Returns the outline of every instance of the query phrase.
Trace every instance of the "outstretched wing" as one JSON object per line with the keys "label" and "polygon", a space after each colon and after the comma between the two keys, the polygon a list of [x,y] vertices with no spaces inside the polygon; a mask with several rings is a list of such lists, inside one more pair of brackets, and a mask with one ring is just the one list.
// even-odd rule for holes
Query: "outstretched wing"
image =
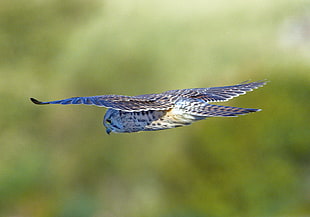
{"label": "outstretched wing", "polygon": [[246,83],[242,83],[238,85],[221,87],[203,88],[184,89],[167,91],[161,94],[150,94],[135,96],[113,95],[106,95],[86,97],[74,97],[66,99],[53,101],[43,102],[37,100],[33,98],[30,98],[33,103],[42,105],[45,104],[61,104],[65,105],[70,104],[79,104],[94,105],[102,107],[105,107],[128,112],[142,111],[155,110],[168,110],[174,107],[176,101],[181,97],[189,98],[198,99],[202,100],[206,102],[215,102],[226,101],[234,97],[244,94],[248,91],[251,91],[266,84],[266,81],[257,81],[259,82]]}
{"label": "outstretched wing", "polygon": [[[231,99],[240,95],[242,95],[249,91],[251,91],[266,84],[266,81],[258,81],[256,82],[246,83],[244,82],[240,84],[231,86],[218,87],[204,88],[195,88],[191,89],[175,90],[175,94],[179,94],[183,96],[181,97],[186,97],[191,98],[200,99],[206,102],[218,102],[227,101]],[[167,91],[166,94],[172,94],[172,91]]]}
{"label": "outstretched wing", "polygon": [[87,97],[74,97],[66,99],[53,101],[43,102],[37,100],[33,98],[30,98],[33,103],[41,105],[48,104],[60,104],[64,105],[73,104],[78,104],[93,105],[97,106],[104,107],[130,112],[140,111],[157,110],[167,110],[173,107],[173,103],[169,101],[168,97],[160,94],[148,94],[146,95],[134,96],[112,95],[93,96]]}

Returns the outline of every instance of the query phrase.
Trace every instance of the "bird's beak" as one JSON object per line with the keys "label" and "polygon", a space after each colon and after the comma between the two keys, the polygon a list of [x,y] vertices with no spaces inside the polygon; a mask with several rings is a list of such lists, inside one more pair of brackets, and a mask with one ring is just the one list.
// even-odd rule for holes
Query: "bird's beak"
{"label": "bird's beak", "polygon": [[109,135],[110,134],[112,130],[108,128],[106,128],[106,133]]}

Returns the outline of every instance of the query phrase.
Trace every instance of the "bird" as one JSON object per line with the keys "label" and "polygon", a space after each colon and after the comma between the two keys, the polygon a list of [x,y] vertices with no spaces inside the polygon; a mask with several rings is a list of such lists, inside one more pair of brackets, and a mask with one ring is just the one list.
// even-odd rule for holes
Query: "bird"
{"label": "bird", "polygon": [[106,134],[115,133],[130,133],[142,131],[153,131],[169,129],[189,125],[197,121],[212,117],[235,117],[239,115],[261,111],[261,109],[243,108],[211,104],[209,103],[224,102],[265,85],[268,81],[261,81],[251,82],[247,81],[236,85],[205,88],[197,88],[170,90],[156,94],[147,94],[134,96],[118,95],[103,95],[84,97],[74,97],[60,100],[43,102],[31,97],[30,99],[33,103],[38,105],[57,104],[65,105],[72,104],[79,104],[92,105],[109,108],[104,115],[103,124],[106,129]]}

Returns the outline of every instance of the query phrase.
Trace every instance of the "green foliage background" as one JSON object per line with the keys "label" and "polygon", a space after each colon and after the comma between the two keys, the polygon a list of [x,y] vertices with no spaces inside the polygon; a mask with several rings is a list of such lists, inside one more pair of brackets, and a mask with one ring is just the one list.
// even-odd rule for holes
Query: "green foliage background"
{"label": "green foliage background", "polygon": [[[306,13],[310,6],[307,1],[285,0],[187,1],[87,0],[1,0],[0,5],[0,175],[0,216],[41,217],[85,217],[128,217],[146,216],[152,217],[249,216],[310,216],[310,136],[309,131],[310,115],[310,51],[309,32],[305,31],[306,37],[294,37],[294,25],[300,26],[302,14]],[[269,79],[268,85],[224,104],[243,107],[262,108],[262,112],[236,118],[211,118],[186,127],[164,131],[106,135],[101,120],[106,109],[86,106],[35,106],[29,101],[29,97],[35,97],[41,100],[50,100],[78,96],[109,94],[135,95],[182,88],[220,86],[236,84],[249,79],[254,80]]]}

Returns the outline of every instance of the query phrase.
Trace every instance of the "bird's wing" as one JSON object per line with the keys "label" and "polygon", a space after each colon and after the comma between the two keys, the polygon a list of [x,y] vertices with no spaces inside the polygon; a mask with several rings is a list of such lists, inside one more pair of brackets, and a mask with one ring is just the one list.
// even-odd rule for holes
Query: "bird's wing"
{"label": "bird's wing", "polygon": [[43,102],[37,100],[33,98],[30,98],[33,103],[41,105],[46,104],[60,104],[64,105],[73,104],[80,104],[93,105],[97,106],[104,107],[130,112],[140,111],[155,110],[167,110],[173,107],[173,103],[169,100],[167,96],[159,94],[148,94],[146,95],[134,96],[112,95],[93,96],[87,97],[74,97],[66,99],[53,101]]}
{"label": "bird's wing", "polygon": [[247,114],[247,113],[260,111],[260,109],[244,108],[233,107],[227,106],[223,106],[210,104],[200,100],[201,99],[189,98],[182,98],[176,102],[176,106],[173,108],[176,112],[177,113],[189,114],[193,116],[204,117],[235,117],[239,115]]}
{"label": "bird's wing", "polygon": [[[249,91],[251,91],[266,84],[266,81],[256,81],[258,82],[254,82],[248,83],[244,82],[240,84],[231,86],[218,87],[204,88],[195,88],[191,89],[175,90],[175,94],[179,94],[183,97],[191,98],[200,99],[206,102],[218,102],[227,101],[231,99],[240,95],[242,95]],[[164,92],[168,94],[173,94],[172,91],[171,91]]]}

